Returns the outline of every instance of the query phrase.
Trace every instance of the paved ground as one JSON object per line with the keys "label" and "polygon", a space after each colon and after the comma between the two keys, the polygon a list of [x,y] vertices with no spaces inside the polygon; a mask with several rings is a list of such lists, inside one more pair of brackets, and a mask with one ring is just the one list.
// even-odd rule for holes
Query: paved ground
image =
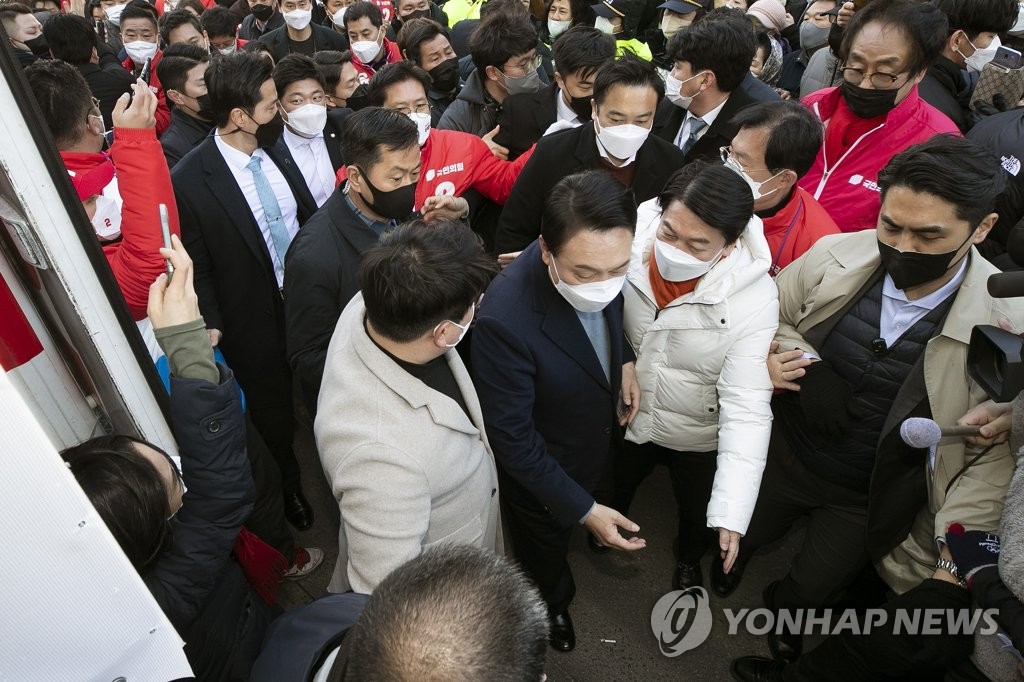
{"label": "paved ground", "polygon": [[[675,533],[674,506],[666,469],[660,468],[640,487],[631,517],[640,526],[649,546],[640,553],[595,555],[588,550],[582,532],[577,533],[570,556],[578,589],[571,611],[575,623],[578,641],[576,649],[568,654],[549,650],[546,669],[549,681],[558,682],[572,680],[727,680],[730,659],[747,654],[767,655],[765,640],[745,633],[729,636],[723,609],[759,608],[761,589],[786,571],[800,537],[798,532],[780,546],[757,558],[749,567],[740,589],[727,600],[711,599],[714,622],[711,636],[703,645],[674,659],[661,655],[650,625],[651,609],[661,596],[671,590],[672,542]],[[286,605],[305,603],[324,593],[336,556],[338,512],[320,470],[308,424],[300,429],[297,450],[304,472],[304,487],[317,515],[314,528],[299,535],[300,543],[322,547],[327,553],[323,566],[301,583],[287,583],[282,597]],[[710,559],[705,560],[706,575]]]}

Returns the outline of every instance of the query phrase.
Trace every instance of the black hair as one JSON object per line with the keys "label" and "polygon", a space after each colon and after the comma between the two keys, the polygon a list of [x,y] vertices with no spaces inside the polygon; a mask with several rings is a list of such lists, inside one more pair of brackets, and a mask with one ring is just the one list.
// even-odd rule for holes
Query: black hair
{"label": "black hair", "polygon": [[480,8],[480,21],[493,14],[502,13],[516,16],[520,16],[528,19],[532,16],[527,8],[525,8],[520,0],[485,0]]}
{"label": "black hair", "polygon": [[260,40],[249,40],[241,48],[241,52],[249,54],[258,55],[262,59],[268,63],[272,69],[275,61],[272,52],[267,44]]}
{"label": "black hair", "polygon": [[423,87],[425,96],[429,91],[431,80],[428,74],[421,68],[408,61],[402,61],[386,65],[376,72],[369,82],[367,92],[368,103],[372,106],[383,106],[387,96],[387,89],[396,84],[411,80],[419,82]]}
{"label": "black hair", "polygon": [[86,81],[77,68],[63,61],[55,60],[37,60],[25,68],[26,80],[38,103],[44,118],[55,140],[58,150],[68,149],[75,145],[84,133],[90,115],[99,115],[92,101],[92,94]]}
{"label": "black hair", "polygon": [[199,64],[210,61],[210,55],[208,51],[198,46],[186,43],[180,43],[167,46],[156,68],[158,78],[165,92],[175,90],[184,94],[184,90],[188,77],[188,73]]}
{"label": "black hair", "polygon": [[667,42],[666,51],[669,60],[689,63],[693,76],[702,71],[710,71],[714,73],[718,89],[728,94],[737,88],[749,72],[750,65],[756,53],[757,45],[750,21],[735,12],[712,10],[702,20],[681,29]]}
{"label": "black hair", "polygon": [[801,178],[811,167],[823,143],[823,124],[813,112],[797,101],[780,101],[756,102],[744,108],[734,116],[731,122],[735,129],[765,129],[769,130],[764,152],[765,164],[773,173],[790,168]]}
{"label": "black hair", "polygon": [[43,26],[43,34],[54,58],[62,60],[74,65],[79,65],[89,63],[93,53],[98,47],[98,38],[93,23],[81,15],[71,14],[57,14],[50,18]]}
{"label": "black hair", "polygon": [[657,199],[663,212],[674,201],[679,201],[697,216],[704,223],[722,233],[727,245],[735,242],[741,236],[753,214],[753,197],[750,187],[737,173],[720,164],[711,164],[703,160],[696,160],[686,165],[671,176]]}
{"label": "black hair", "polygon": [[541,234],[548,249],[557,256],[562,247],[582,230],[605,231],[620,228],[635,232],[637,209],[633,192],[605,171],[593,170],[567,176],[558,182],[549,193],[544,206],[541,225]]}
{"label": "black hair", "polygon": [[360,286],[366,308],[367,321],[384,337],[400,343],[416,340],[443,322],[448,320],[459,323],[485,290],[497,271],[497,262],[486,254],[478,237],[464,224],[444,220],[428,224],[420,219],[406,223],[381,237],[380,244],[363,255],[359,273]]}
{"label": "black hair", "polygon": [[317,65],[323,75],[326,93],[333,94],[340,82],[343,65],[352,61],[351,54],[347,51],[324,50],[316,52],[313,56],[313,60]]}
{"label": "black hair", "polygon": [[341,136],[341,147],[346,164],[357,166],[367,173],[380,161],[382,150],[393,151],[419,146],[417,126],[410,118],[396,111],[375,107],[364,107],[347,118]]}
{"label": "black hair", "polygon": [[273,67],[264,57],[248,52],[238,52],[212,60],[205,75],[211,110],[216,127],[223,127],[227,125],[232,109],[239,108],[251,113],[261,99],[260,91],[264,83],[272,78]]}
{"label": "black hair", "polygon": [[273,69],[273,77],[279,98],[283,98],[287,87],[299,81],[310,79],[315,81],[326,91],[325,80],[321,71],[313,59],[308,56],[296,53],[291,53],[282,58]]}
{"label": "black hair", "polygon": [[877,179],[883,204],[889,190],[894,187],[904,187],[918,193],[926,193],[954,206],[958,218],[969,223],[972,229],[976,228],[984,217],[994,211],[997,196],[1005,189],[1006,177],[997,155],[973,141],[949,135],[936,135],[924,142],[910,147],[892,158],[880,172]]}
{"label": "black hair", "polygon": [[13,23],[19,15],[32,14],[32,10],[27,6],[21,3],[14,2],[0,4],[0,22],[3,22],[6,30],[10,32],[9,25]]}
{"label": "black hair", "polygon": [[1004,33],[1010,30],[1016,22],[1019,6],[1017,0],[930,0],[930,4],[935,5],[948,19],[948,36],[957,30],[963,30],[972,41],[982,32]]}
{"label": "black hair", "polygon": [[119,22],[132,19],[146,19],[150,21],[155,32],[159,30],[159,18],[154,6],[145,0],[131,0],[126,5],[119,18]]}
{"label": "black hair", "polygon": [[[356,623],[345,637],[352,648],[344,679],[356,679],[368,682],[413,682],[436,679],[517,682],[542,679],[547,648],[548,624],[547,608],[535,584],[514,564],[492,552],[474,546],[450,544],[428,549],[389,574],[373,591]],[[329,682],[341,681],[341,666],[334,666]]]}
{"label": "black hair", "polygon": [[[205,14],[206,8],[199,0],[178,0],[177,9],[186,9],[190,8],[194,10],[197,16],[201,17]],[[219,6],[218,4],[213,6]]]}
{"label": "black hair", "polygon": [[423,18],[416,18],[403,23],[397,37],[397,42],[404,57],[419,65],[420,61],[420,46],[425,42],[432,40],[441,35],[450,40],[448,31],[437,22],[431,19]]}
{"label": "black hair", "polygon": [[871,23],[878,23],[887,28],[898,30],[901,40],[910,48],[910,55],[904,71],[912,75],[916,75],[927,69],[939,56],[949,34],[947,17],[934,5],[913,0],[873,0],[862,9],[857,11],[845,30],[838,55],[841,66],[847,61],[854,41],[858,38],[864,27]]}
{"label": "black hair", "polygon": [[537,34],[527,15],[516,15],[511,13],[499,12],[484,17],[470,35],[469,46],[473,63],[480,72],[480,80],[486,80],[485,70],[488,65],[502,70],[506,62],[513,57],[527,53],[537,47]]}
{"label": "black hair", "polygon": [[344,17],[344,25],[347,33],[349,24],[358,21],[363,18],[369,18],[371,23],[375,27],[380,28],[383,24],[383,17],[380,9],[374,2],[355,2],[346,9]]}
{"label": "black hair", "polygon": [[616,50],[615,38],[591,26],[575,25],[555,39],[552,59],[555,65],[555,69],[563,78],[581,72],[583,77],[589,78],[614,59]]}
{"label": "black hair", "polygon": [[203,32],[203,27],[198,17],[186,10],[182,9],[176,9],[166,13],[159,20],[160,37],[164,45],[171,45],[170,36],[172,31],[185,25],[190,25],[201,35]]}
{"label": "black hair", "polygon": [[147,445],[167,457],[180,484],[180,473],[163,450],[149,443],[122,435],[112,435],[95,438],[64,451],[62,457],[91,503],[137,571],[141,574],[153,566],[161,554],[172,546],[173,538],[168,493],[159,471],[138,449],[138,445]]}
{"label": "black hair", "polygon": [[221,37],[236,37],[238,30],[238,22],[237,15],[225,7],[219,5],[215,5],[202,14],[201,21],[202,26],[210,39]]}
{"label": "black hair", "polygon": [[599,105],[603,103],[605,97],[613,86],[642,87],[649,87],[655,90],[659,103],[664,96],[664,83],[651,63],[631,53],[625,53],[599,70],[595,79],[593,89],[593,101]]}

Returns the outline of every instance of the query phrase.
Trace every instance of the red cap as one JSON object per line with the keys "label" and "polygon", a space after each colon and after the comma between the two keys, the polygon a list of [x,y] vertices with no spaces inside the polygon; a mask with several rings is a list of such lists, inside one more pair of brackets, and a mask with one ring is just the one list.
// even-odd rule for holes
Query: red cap
{"label": "red cap", "polygon": [[83,201],[102,192],[114,177],[115,171],[113,164],[108,161],[88,170],[68,171],[72,183],[79,197]]}

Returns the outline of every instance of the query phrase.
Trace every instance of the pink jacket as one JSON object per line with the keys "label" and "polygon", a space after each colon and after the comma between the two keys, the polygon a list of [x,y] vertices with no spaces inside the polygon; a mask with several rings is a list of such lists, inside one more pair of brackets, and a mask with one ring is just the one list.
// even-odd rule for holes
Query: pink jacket
{"label": "pink jacket", "polygon": [[[827,145],[823,145],[810,171],[799,180],[799,185],[813,195],[826,210],[844,233],[875,228],[880,208],[880,192],[877,182],[878,173],[894,155],[937,134],[950,134],[961,136],[957,126],[944,114],[920,98],[916,85],[906,98],[890,112],[883,123],[861,136],[837,159],[825,159]],[[838,86],[814,92],[802,100],[824,123],[827,129],[830,120],[839,106],[846,107]]]}

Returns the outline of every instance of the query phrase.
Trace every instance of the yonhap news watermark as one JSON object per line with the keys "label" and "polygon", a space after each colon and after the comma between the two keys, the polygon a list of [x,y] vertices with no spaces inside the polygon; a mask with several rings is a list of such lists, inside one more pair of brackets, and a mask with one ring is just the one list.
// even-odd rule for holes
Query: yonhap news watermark
{"label": "yonhap news watermark", "polygon": [[[833,635],[867,635],[876,630],[884,630],[895,635],[922,635],[974,634],[991,635],[998,631],[998,609],[945,609],[939,608],[842,610],[828,609],[783,609],[776,611],[765,608],[723,608],[722,612],[727,624],[726,634],[733,635],[743,632],[757,636],[770,634]],[[666,593],[654,606],[651,616],[651,627],[663,655],[673,657],[696,648],[707,640],[713,629],[714,617],[707,591],[702,586]]]}

